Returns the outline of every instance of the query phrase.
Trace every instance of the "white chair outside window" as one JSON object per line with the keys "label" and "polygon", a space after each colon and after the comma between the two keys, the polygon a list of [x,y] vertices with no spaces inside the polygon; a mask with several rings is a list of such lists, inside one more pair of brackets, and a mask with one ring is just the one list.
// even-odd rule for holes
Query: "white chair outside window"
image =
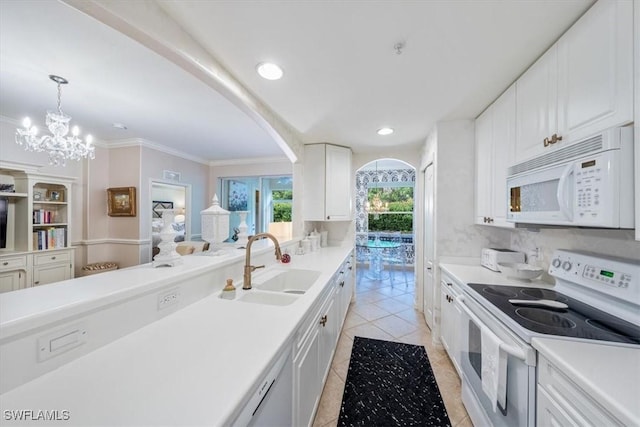
{"label": "white chair outside window", "polygon": [[386,249],[383,255],[383,261],[388,267],[390,277],[390,281],[392,286],[396,280],[396,274],[398,269],[401,269],[404,277],[404,281],[405,285],[408,285],[408,280],[406,270],[406,253],[400,232],[392,232],[390,235],[390,241],[397,244],[398,246]]}

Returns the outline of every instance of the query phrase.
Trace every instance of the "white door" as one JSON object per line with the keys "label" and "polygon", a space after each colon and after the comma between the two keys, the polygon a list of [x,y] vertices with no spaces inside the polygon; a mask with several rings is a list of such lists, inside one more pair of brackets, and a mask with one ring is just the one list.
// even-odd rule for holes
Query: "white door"
{"label": "white door", "polygon": [[434,323],[434,291],[435,287],[434,266],[435,251],[434,230],[434,164],[432,163],[425,168],[424,179],[425,196],[424,203],[424,252],[424,278],[423,301],[423,310],[426,322],[429,327],[433,329]]}

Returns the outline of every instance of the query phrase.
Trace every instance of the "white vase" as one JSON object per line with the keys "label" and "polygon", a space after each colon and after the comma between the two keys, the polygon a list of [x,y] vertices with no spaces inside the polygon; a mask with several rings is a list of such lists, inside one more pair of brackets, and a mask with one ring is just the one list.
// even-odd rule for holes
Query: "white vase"
{"label": "white vase", "polygon": [[201,211],[201,225],[202,239],[210,243],[210,251],[214,251],[214,245],[224,242],[229,236],[229,218],[230,212],[220,207],[219,200],[216,193],[212,200],[212,204],[208,209]]}
{"label": "white vase", "polygon": [[247,235],[248,226],[246,222],[246,218],[248,213],[248,211],[237,211],[238,214],[240,218],[240,223],[238,227],[239,228],[238,239],[236,243],[243,244],[249,243],[248,242],[248,233]]}
{"label": "white vase", "polygon": [[183,263],[183,259],[176,251],[176,244],[174,240],[177,232],[172,227],[177,210],[178,209],[163,209],[161,210],[157,210],[162,212],[162,217],[164,224],[160,234],[161,242],[158,244],[159,252],[154,258],[152,263],[153,267],[164,266],[175,266]]}

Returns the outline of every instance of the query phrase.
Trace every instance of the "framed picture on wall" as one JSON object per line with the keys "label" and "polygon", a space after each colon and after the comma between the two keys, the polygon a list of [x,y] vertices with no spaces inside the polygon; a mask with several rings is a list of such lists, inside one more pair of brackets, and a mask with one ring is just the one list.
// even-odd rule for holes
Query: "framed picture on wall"
{"label": "framed picture on wall", "polygon": [[167,201],[152,201],[152,218],[162,218],[162,210],[167,209],[173,209],[173,202]]}
{"label": "framed picture on wall", "polygon": [[136,217],[136,187],[121,187],[119,188],[111,188],[107,189],[108,197],[108,216],[123,216]]}
{"label": "framed picture on wall", "polygon": [[248,188],[246,183],[238,181],[229,181],[228,198],[228,211],[246,211],[248,208]]}

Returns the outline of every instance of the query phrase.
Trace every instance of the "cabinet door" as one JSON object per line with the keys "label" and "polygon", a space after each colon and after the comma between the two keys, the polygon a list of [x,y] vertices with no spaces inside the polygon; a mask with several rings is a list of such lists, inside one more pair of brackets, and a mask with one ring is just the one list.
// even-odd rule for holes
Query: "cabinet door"
{"label": "cabinet door", "polygon": [[492,140],[493,144],[492,151],[493,164],[492,169],[492,179],[490,188],[492,193],[490,214],[491,218],[490,224],[505,227],[515,227],[514,223],[507,222],[506,218],[507,210],[507,169],[514,163],[515,153],[516,109],[516,100],[515,85],[513,85],[493,104],[492,113]]}
{"label": "cabinet door", "polygon": [[448,292],[446,283],[442,282],[441,285],[441,326],[440,324],[441,341],[444,348],[451,358],[451,335],[453,330],[452,319],[452,304],[449,300],[450,296]]}
{"label": "cabinet door", "polygon": [[64,263],[34,266],[33,273],[33,285],[36,286],[70,279],[72,278],[71,269],[71,265],[66,262]]}
{"label": "cabinet door", "polygon": [[25,287],[25,281],[26,273],[21,270],[13,270],[11,271],[6,271],[0,272],[0,293],[14,291]]}
{"label": "cabinet door", "polygon": [[557,47],[554,45],[516,81],[517,118],[516,141],[516,162],[520,162],[542,153],[549,147],[544,147],[544,139],[556,132],[557,124]]}
{"label": "cabinet door", "polygon": [[493,174],[492,161],[492,139],[493,127],[492,114],[493,104],[480,116],[475,120],[476,178],[475,205],[476,224],[487,224],[491,214],[492,198],[492,178]]}
{"label": "cabinet door", "polygon": [[449,345],[451,349],[452,359],[453,364],[460,377],[462,377],[461,362],[461,355],[460,332],[462,315],[462,311],[460,307],[455,303],[455,297],[454,297],[451,304],[452,305],[451,314],[453,329],[453,331]]}
{"label": "cabinet door", "polygon": [[633,122],[633,2],[625,1],[603,1],[597,3],[572,27],[563,35],[558,44],[559,77],[558,98],[560,127],[564,137],[570,142],[575,142],[607,128]]}
{"label": "cabinet door", "polygon": [[307,426],[311,424],[317,402],[319,401],[322,383],[319,368],[319,328],[315,327],[311,333],[304,348],[294,362],[294,425],[299,426]]}
{"label": "cabinet door", "polygon": [[321,319],[320,328],[320,344],[319,348],[320,354],[319,362],[320,376],[321,383],[323,383],[329,370],[335,348],[337,341],[339,329],[338,328],[339,325],[337,305],[335,298],[331,298],[325,308],[324,315]]}
{"label": "cabinet door", "polygon": [[577,427],[580,425],[573,421],[562,409],[555,405],[553,401],[542,387],[538,386],[537,388],[538,392],[536,413],[537,421],[537,425],[541,426],[568,427]]}
{"label": "cabinet door", "polygon": [[326,145],[326,187],[325,191],[326,209],[326,220],[350,220],[352,216],[351,185],[351,150],[347,148],[329,145]]}
{"label": "cabinet door", "polygon": [[305,146],[304,153],[304,168],[303,179],[304,185],[303,208],[303,219],[309,221],[322,221],[326,220],[325,211],[325,195],[326,191],[325,176],[326,169],[325,164],[325,159],[326,155],[325,150],[326,144],[313,144]]}

